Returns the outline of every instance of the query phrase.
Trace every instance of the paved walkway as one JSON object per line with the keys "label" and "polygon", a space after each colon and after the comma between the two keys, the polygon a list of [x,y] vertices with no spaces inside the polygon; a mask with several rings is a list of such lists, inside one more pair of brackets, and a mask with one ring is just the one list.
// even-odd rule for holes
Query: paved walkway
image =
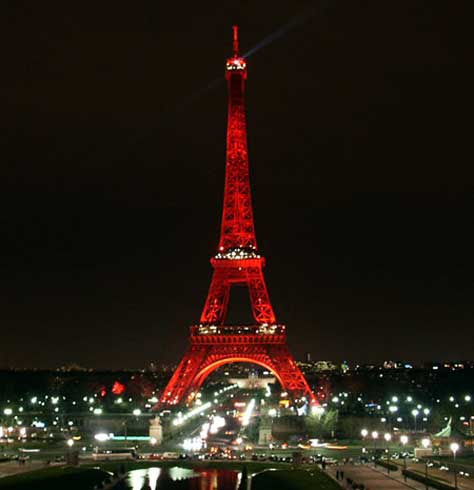
{"label": "paved walkway", "polygon": [[[409,480],[405,483],[399,471],[388,474],[381,469],[376,469],[372,466],[366,465],[342,465],[338,466],[329,466],[328,473],[335,478],[337,469],[344,472],[344,482],[338,481],[343,488],[349,488],[346,482],[346,478],[350,478],[356,483],[365,485],[366,490],[405,490],[409,489],[416,490],[425,490],[425,485],[420,483]],[[398,472],[398,478],[396,475]]]}
{"label": "paved walkway", "polygon": [[17,474],[31,471],[39,469],[46,467],[44,461],[28,461],[24,464],[19,465],[18,461],[10,461],[8,462],[0,463],[0,478]]}
{"label": "paved walkway", "polygon": [[[437,468],[430,467],[432,468],[428,468],[428,475],[437,478],[450,484],[454,487],[454,476],[452,471],[442,471]],[[474,479],[464,477],[458,474],[457,483],[458,481],[458,488],[468,490],[474,490]],[[424,474],[425,470],[425,465],[422,463],[413,463],[411,462],[407,464],[407,468],[418,472]]]}

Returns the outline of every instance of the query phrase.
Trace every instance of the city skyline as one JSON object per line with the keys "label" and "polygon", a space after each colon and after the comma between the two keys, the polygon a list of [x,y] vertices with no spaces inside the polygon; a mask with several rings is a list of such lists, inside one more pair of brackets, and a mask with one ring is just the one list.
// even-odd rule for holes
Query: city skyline
{"label": "city skyline", "polygon": [[[259,248],[267,259],[266,278],[278,319],[288,327],[288,342],[297,359],[309,350],[315,359],[383,360],[473,359],[474,349],[467,340],[473,322],[473,200],[467,120],[468,57],[459,26],[463,21],[434,6],[400,4],[395,11],[374,4],[363,10],[334,3],[316,11],[294,10],[279,3],[269,16],[260,6],[212,15],[204,9],[200,23],[182,18],[183,32],[175,33],[164,18],[179,19],[179,12],[169,5],[166,13],[140,3],[130,14],[117,8],[109,21],[100,6],[92,17],[86,7],[58,11],[33,7],[31,17],[19,8],[9,7],[7,19],[27,22],[9,55],[3,162],[0,261],[2,295],[0,313],[4,340],[0,348],[0,365],[52,367],[73,361],[92,367],[141,367],[149,361],[178,362],[189,327],[199,319],[211,273],[208,258],[216,252],[224,176],[226,99],[222,63],[227,52],[229,26],[241,17],[243,52],[280,33],[248,58],[250,80],[247,86],[250,168]],[[250,311],[246,298],[238,295],[229,312]]]}

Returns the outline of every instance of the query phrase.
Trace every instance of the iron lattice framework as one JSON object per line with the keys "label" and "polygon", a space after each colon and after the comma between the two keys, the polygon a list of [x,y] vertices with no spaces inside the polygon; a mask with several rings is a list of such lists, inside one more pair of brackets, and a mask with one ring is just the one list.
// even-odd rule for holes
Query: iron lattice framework
{"label": "iron lattice framework", "polygon": [[[257,253],[257,248],[250,188],[244,96],[247,73],[246,62],[239,52],[237,29],[234,25],[233,56],[228,59],[226,65],[226,78],[229,92],[225,187],[221,231],[218,252],[211,260],[213,276],[199,325],[191,327],[191,346],[179,365],[161,396],[158,406],[172,405],[191,400],[199,390],[206,377],[221,365],[232,362],[248,362],[258,364],[272,371],[284,389],[296,398],[305,396],[311,403],[316,403],[315,397],[287,347],[285,326],[277,324],[263,275],[265,259]],[[230,290],[233,285],[244,285],[248,287],[253,315],[257,325],[251,326],[225,326]]]}

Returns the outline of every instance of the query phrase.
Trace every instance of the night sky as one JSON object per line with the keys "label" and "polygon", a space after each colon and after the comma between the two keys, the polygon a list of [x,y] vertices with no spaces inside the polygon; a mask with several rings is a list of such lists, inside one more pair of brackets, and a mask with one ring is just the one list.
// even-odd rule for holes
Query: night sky
{"label": "night sky", "polygon": [[[413,361],[474,358],[472,335],[474,316],[474,178],[472,148],[472,27],[466,1],[348,1],[168,2],[138,0],[133,2],[40,2],[18,0],[0,5],[2,60],[0,88],[0,366],[52,367],[73,362],[97,368],[145,367],[149,362],[177,362],[187,346],[188,326],[199,319],[211,277],[209,259],[217,248],[224,179],[227,92],[223,79],[225,59],[231,52],[231,24],[239,22],[242,52],[250,51],[264,39],[273,40],[248,57],[247,109],[252,186],[259,251],[267,258],[266,279],[278,320],[288,326],[290,348],[298,358],[309,350],[315,359],[362,361],[401,358]],[[232,301],[229,321],[251,321],[248,300],[239,290]]]}

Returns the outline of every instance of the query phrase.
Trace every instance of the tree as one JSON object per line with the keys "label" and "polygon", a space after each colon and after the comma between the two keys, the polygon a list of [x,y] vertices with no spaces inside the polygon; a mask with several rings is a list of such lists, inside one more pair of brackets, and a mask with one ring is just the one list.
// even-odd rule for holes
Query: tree
{"label": "tree", "polygon": [[330,409],[320,414],[312,414],[306,417],[305,424],[306,422],[306,430],[309,436],[315,438],[332,437],[336,428],[337,423],[338,419],[338,411],[334,409]]}

